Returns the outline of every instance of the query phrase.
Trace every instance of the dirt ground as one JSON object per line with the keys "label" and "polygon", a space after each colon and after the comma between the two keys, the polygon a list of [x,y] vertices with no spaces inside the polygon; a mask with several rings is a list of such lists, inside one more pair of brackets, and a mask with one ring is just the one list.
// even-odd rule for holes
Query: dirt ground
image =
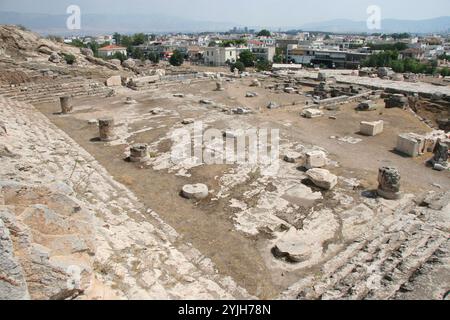
{"label": "dirt ground", "polygon": [[[262,299],[274,298],[301,276],[301,272],[287,272],[270,263],[271,255],[267,248],[268,238],[262,234],[254,237],[246,235],[236,230],[233,222],[234,208],[230,207],[228,199],[220,199],[213,201],[209,198],[197,203],[186,200],[178,195],[184,183],[206,183],[213,192],[219,189],[219,178],[233,166],[227,165],[215,165],[195,167],[190,170],[191,176],[182,176],[166,171],[146,168],[124,161],[125,155],[129,145],[136,142],[157,143],[157,153],[169,152],[171,144],[165,137],[170,128],[179,125],[182,119],[189,118],[199,119],[206,114],[218,115],[208,126],[222,130],[228,129],[231,121],[242,119],[248,124],[257,128],[280,128],[282,139],[294,143],[319,146],[329,151],[331,159],[340,165],[333,170],[335,174],[350,176],[362,181],[363,188],[369,190],[377,188],[378,167],[385,165],[397,166],[402,175],[402,187],[404,191],[416,194],[430,190],[436,190],[438,184],[444,189],[450,188],[450,174],[446,172],[437,172],[425,167],[424,163],[431,155],[413,159],[401,156],[394,151],[398,134],[409,132],[423,133],[432,131],[411,113],[398,109],[386,109],[380,99],[378,111],[366,112],[355,112],[356,103],[342,105],[339,111],[325,111],[325,117],[314,119],[305,119],[299,116],[308,99],[305,94],[313,89],[304,86],[302,94],[277,93],[264,88],[274,80],[266,79],[260,88],[249,87],[250,79],[240,79],[233,82],[225,82],[225,91],[214,91],[216,85],[214,81],[160,87],[157,91],[141,92],[126,91],[115,97],[101,99],[89,98],[76,100],[73,114],[62,116],[58,114],[59,107],[57,103],[36,106],[54,123],[68,134],[99,161],[117,180],[131,189],[146,205],[154,210],[183,236],[183,241],[190,242],[205,255],[212,259],[221,273],[232,276],[237,283]],[[106,115],[113,115],[118,123],[122,117],[134,118],[127,126],[128,134],[123,144],[111,145],[95,142],[98,132],[97,126],[88,124],[88,120]],[[252,114],[223,116],[223,111],[198,104],[199,99],[209,99],[228,107],[243,106],[252,110]],[[384,134],[374,137],[359,136],[359,122],[385,120]],[[232,192],[237,197],[252,187],[248,184],[235,186]],[[168,112],[154,117],[148,117],[150,111],[158,106]],[[355,144],[339,141],[338,137],[352,137],[362,140]],[[270,101],[289,106],[271,110],[265,108]],[[131,106],[123,103],[128,95],[139,103]],[[248,91],[259,93],[256,98],[245,98]],[[187,98],[173,98],[174,93],[183,93]],[[331,114],[337,119],[330,119]]]}

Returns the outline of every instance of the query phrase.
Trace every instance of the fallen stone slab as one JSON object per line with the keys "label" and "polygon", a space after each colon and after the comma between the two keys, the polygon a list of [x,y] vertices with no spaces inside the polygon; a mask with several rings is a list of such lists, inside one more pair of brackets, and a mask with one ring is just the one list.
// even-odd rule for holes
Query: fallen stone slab
{"label": "fallen stone slab", "polygon": [[132,97],[127,97],[125,101],[125,104],[131,105],[133,104],[137,104],[137,101],[131,98]]}
{"label": "fallen stone slab", "polygon": [[313,182],[313,184],[320,188],[327,190],[330,190],[334,188],[337,184],[338,179],[336,175],[330,173],[328,170],[315,168],[316,169],[311,169],[306,172],[307,177]]}
{"label": "fallen stone slab", "polygon": [[280,105],[278,103],[274,102],[270,102],[267,107],[269,109],[276,109],[280,107]]}
{"label": "fallen stone slab", "polygon": [[191,118],[187,118],[183,120],[182,123],[183,125],[187,125],[191,124],[195,122],[195,119]]}
{"label": "fallen stone slab", "polygon": [[309,119],[321,117],[323,116],[323,112],[321,110],[315,109],[307,109],[302,112],[302,116]]}
{"label": "fallen stone slab", "polygon": [[247,114],[251,113],[251,110],[241,107],[237,107],[239,108],[232,109],[232,111],[235,115],[236,114],[240,115]]}
{"label": "fallen stone slab", "polygon": [[156,115],[160,114],[164,112],[164,109],[158,107],[153,109],[150,111],[151,114]]}
{"label": "fallen stone slab", "polygon": [[283,158],[285,162],[292,163],[296,163],[304,156],[301,153],[293,151],[290,151],[285,154],[284,158]]}
{"label": "fallen stone slab", "polygon": [[199,101],[200,104],[211,105],[215,103],[211,100],[205,99],[203,99]]}
{"label": "fallen stone slab", "polygon": [[208,187],[204,184],[189,184],[182,187],[182,195],[184,198],[191,199],[200,200],[204,199],[209,196],[209,192]]}

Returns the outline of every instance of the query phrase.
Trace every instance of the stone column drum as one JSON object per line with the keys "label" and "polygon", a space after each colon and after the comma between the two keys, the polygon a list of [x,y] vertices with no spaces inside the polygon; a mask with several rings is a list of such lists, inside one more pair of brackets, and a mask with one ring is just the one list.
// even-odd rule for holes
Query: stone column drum
{"label": "stone column drum", "polygon": [[133,162],[140,162],[144,161],[148,159],[148,146],[149,145],[140,143],[132,146],[131,145],[130,152],[130,161]]}
{"label": "stone column drum", "polygon": [[110,141],[115,140],[114,127],[114,119],[112,118],[103,118],[98,120],[99,124],[99,136],[101,141]]}
{"label": "stone column drum", "polygon": [[60,97],[61,113],[64,114],[70,113],[73,109],[71,98],[72,97],[66,96],[62,96],[64,97]]}
{"label": "stone column drum", "polygon": [[216,91],[223,91],[225,90],[221,81],[217,81],[219,82],[216,82]]}
{"label": "stone column drum", "polygon": [[379,186],[377,191],[378,195],[386,199],[391,200],[396,200],[401,198],[400,187],[400,183],[401,177],[399,172],[397,168],[391,167],[383,167],[379,169],[379,174],[378,178]]}

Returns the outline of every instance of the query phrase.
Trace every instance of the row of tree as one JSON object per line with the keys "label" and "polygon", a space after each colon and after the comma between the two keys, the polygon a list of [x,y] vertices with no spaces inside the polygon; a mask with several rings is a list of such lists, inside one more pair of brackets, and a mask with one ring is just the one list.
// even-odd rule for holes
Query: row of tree
{"label": "row of tree", "polygon": [[364,61],[362,65],[366,67],[388,67],[392,68],[395,72],[400,73],[409,72],[416,73],[431,74],[435,74],[439,73],[444,76],[449,76],[449,68],[443,68],[439,69],[437,61],[427,62],[429,63],[423,63],[416,59],[409,58],[405,59],[400,59],[399,51],[395,50],[388,50],[374,55],[372,55]]}

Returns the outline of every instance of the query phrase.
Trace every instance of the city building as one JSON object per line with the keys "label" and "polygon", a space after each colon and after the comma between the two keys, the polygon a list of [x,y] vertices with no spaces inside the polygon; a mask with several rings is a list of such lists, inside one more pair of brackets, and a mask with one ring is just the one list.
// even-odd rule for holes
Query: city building
{"label": "city building", "polygon": [[108,46],[100,48],[98,51],[99,56],[105,58],[110,57],[117,53],[120,53],[125,55],[126,57],[127,53],[127,48],[115,45],[108,45]]}
{"label": "city building", "polygon": [[213,66],[224,66],[228,63],[233,63],[237,61],[237,49],[234,47],[210,47],[205,50],[204,57],[204,61],[206,65]]}

